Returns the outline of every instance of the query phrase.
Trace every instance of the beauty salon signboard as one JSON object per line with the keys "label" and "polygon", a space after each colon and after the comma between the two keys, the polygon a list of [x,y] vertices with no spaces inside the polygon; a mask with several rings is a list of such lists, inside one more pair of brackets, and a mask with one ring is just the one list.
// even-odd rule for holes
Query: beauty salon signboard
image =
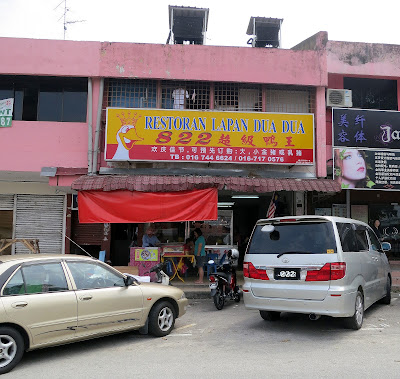
{"label": "beauty salon signboard", "polygon": [[0,100],[0,127],[11,127],[12,123],[13,109],[13,103],[14,99],[12,98],[7,98],[9,99]]}
{"label": "beauty salon signboard", "polygon": [[341,109],[333,108],[333,133],[334,179],[339,182],[344,189],[400,190],[400,112],[352,109]]}
{"label": "beauty salon signboard", "polygon": [[384,149],[400,149],[400,112],[394,111],[363,110],[359,109],[342,109],[334,108],[332,112],[333,114],[333,145],[337,147],[339,146]]}
{"label": "beauty salon signboard", "polygon": [[232,112],[139,109],[107,108],[105,159],[109,161],[145,161],[243,163],[256,164],[312,165],[314,161],[314,125],[313,114],[254,113]]}

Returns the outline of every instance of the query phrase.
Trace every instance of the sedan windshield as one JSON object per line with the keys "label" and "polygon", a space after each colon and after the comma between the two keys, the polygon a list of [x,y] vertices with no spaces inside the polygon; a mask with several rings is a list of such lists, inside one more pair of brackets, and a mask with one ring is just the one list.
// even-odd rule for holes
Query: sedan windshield
{"label": "sedan windshield", "polygon": [[252,237],[248,250],[248,254],[275,254],[279,255],[288,254],[317,254],[336,253],[336,245],[334,235],[333,227],[331,222],[322,221],[314,222],[306,221],[308,222],[296,222],[278,223],[274,224],[274,231],[262,231],[263,225],[257,225]]}

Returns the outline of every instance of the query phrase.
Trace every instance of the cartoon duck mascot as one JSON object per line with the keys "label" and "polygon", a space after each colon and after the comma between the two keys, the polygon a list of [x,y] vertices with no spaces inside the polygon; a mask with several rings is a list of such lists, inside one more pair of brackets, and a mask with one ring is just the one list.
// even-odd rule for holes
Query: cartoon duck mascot
{"label": "cartoon duck mascot", "polygon": [[136,125],[138,118],[135,118],[136,114],[131,118],[129,113],[127,118],[122,112],[122,115],[118,115],[123,125],[118,131],[116,135],[118,146],[116,151],[112,159],[125,161],[130,159],[129,152],[132,148],[136,142],[143,140],[144,139],[137,134]]}

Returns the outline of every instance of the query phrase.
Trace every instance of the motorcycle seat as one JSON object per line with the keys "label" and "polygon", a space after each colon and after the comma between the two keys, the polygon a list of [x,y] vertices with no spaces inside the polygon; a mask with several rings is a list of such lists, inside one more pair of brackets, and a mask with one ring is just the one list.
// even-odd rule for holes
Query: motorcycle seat
{"label": "motorcycle seat", "polygon": [[219,271],[213,274],[215,276],[219,276],[223,278],[228,279],[229,275],[229,274],[222,272]]}

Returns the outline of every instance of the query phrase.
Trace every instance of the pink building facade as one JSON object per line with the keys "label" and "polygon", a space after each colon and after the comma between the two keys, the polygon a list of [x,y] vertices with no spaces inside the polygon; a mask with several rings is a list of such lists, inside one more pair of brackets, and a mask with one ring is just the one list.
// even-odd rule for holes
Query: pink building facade
{"label": "pink building facade", "polygon": [[[326,49],[327,33],[321,32],[309,39],[310,48],[304,45],[288,50],[273,48],[227,47],[195,45],[167,45],[97,42],[85,42],[0,38],[1,50],[7,52],[2,59],[0,77],[0,96],[14,98],[14,117],[11,127],[0,127],[0,213],[2,238],[40,238],[43,252],[72,252],[73,246],[65,235],[80,244],[111,251],[112,229],[108,224],[85,225],[78,222],[73,194],[86,190],[105,190],[103,184],[95,188],[89,184],[107,178],[112,189],[128,189],[120,184],[123,178],[129,177],[144,191],[172,191],[166,177],[178,177],[187,185],[188,177],[231,178],[231,183],[244,181],[241,187],[226,187],[219,191],[219,198],[225,200],[234,193],[259,194],[259,203],[252,204],[255,219],[263,217],[273,192],[280,191],[285,209],[282,214],[305,214],[312,209],[312,192],[334,194],[339,188],[328,176],[331,142],[325,96],[326,87],[335,85],[340,88],[343,63],[335,61],[335,43],[329,42]],[[174,109],[173,91],[176,87],[186,90],[184,111],[215,111],[247,113],[251,118],[261,114],[276,114],[313,115],[312,140],[313,161],[309,165],[264,163],[258,164],[206,162],[105,161],[107,107],[142,109]],[[379,73],[389,75],[390,67],[382,63],[378,68],[369,67],[366,72],[371,73],[379,68]],[[161,181],[161,189],[147,186],[143,177]],[[16,245],[11,252],[21,252],[25,249]],[[237,216],[241,217],[247,206],[243,205]]]}

